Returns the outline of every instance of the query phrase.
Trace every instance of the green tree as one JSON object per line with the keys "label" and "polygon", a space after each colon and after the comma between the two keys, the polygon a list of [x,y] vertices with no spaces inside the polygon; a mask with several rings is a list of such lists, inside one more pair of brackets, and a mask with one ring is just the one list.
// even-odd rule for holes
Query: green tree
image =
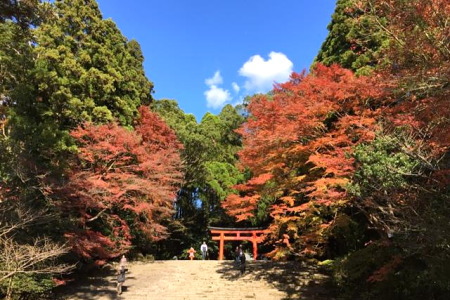
{"label": "green tree", "polygon": [[116,119],[121,125],[130,126],[137,115],[139,105],[151,102],[152,83],[146,79],[143,69],[143,58],[138,42],[128,41],[120,32],[112,20],[104,20],[94,0],[76,1],[56,1],[52,7],[53,11],[34,31],[35,37],[33,51],[34,67],[28,72],[32,85],[25,89],[21,88],[22,96],[14,99],[17,104],[14,108],[13,122],[14,136],[17,140],[24,141],[24,145],[34,157],[39,157],[46,161],[52,160],[60,164],[58,153],[69,149],[73,143],[67,131],[83,122],[89,121],[102,124]]}
{"label": "green tree", "polygon": [[320,62],[328,66],[335,63],[352,70],[359,74],[367,75],[378,65],[383,58],[379,52],[388,45],[389,41],[387,33],[380,29],[380,25],[385,25],[387,19],[382,16],[374,18],[369,14],[368,7],[362,7],[361,1],[351,0],[338,0],[336,6],[331,22],[328,26],[329,34],[323,44],[314,62]]}
{"label": "green tree", "polygon": [[196,121],[194,116],[190,114],[185,114],[174,100],[158,100],[153,103],[153,109],[174,129],[184,146],[182,157],[186,166],[184,183],[177,196],[175,220],[172,226],[172,237],[163,246],[168,255],[178,255],[181,250],[199,242],[206,237],[208,225],[224,225],[231,224],[231,219],[223,212],[220,203],[232,190],[232,186],[239,182],[243,177],[242,173],[235,165],[237,161],[236,153],[241,147],[240,136],[233,131],[240,126],[244,119],[238,109],[229,105],[224,107],[219,116],[208,113],[204,115],[200,123]]}
{"label": "green tree", "polygon": [[407,190],[411,188],[411,179],[422,175],[420,169],[420,162],[407,154],[407,151],[400,138],[393,135],[380,134],[377,138],[369,143],[356,146],[353,154],[357,167],[351,183],[348,187],[349,192],[360,200],[356,202],[365,214],[374,227],[379,229],[381,234],[390,234],[403,232],[411,230],[414,225],[405,215],[411,214],[411,204],[401,197],[395,200],[395,194],[409,194]]}
{"label": "green tree", "polygon": [[11,164],[13,155],[9,136],[8,123],[10,116],[10,107],[14,103],[13,98],[21,92],[16,88],[25,82],[27,78],[25,75],[32,64],[31,55],[31,48],[27,43],[29,39],[29,32],[23,29],[15,23],[10,20],[5,22],[0,22],[0,114],[0,178],[7,179],[8,168]]}
{"label": "green tree", "polygon": [[243,173],[236,168],[237,158],[237,153],[241,147],[241,141],[239,136],[235,131],[242,123],[245,119],[230,105],[226,105],[217,116],[207,113],[202,119],[199,125],[200,134],[203,138],[204,154],[204,161],[202,166],[204,171],[204,178],[197,182],[197,186],[201,188],[202,194],[199,196],[202,201],[202,208],[209,225],[223,225],[227,219],[221,206],[221,202],[233,191],[232,187],[243,180]]}
{"label": "green tree", "polygon": [[41,0],[24,0],[20,1],[14,0],[5,0],[0,3],[0,23],[4,22],[7,20],[14,20],[15,23],[19,25],[24,29],[28,28],[31,23],[35,25],[38,18],[38,13],[37,13],[40,1]]}
{"label": "green tree", "polygon": [[10,118],[10,108],[17,100],[28,85],[30,81],[28,75],[29,71],[33,66],[33,57],[32,53],[33,49],[29,42],[32,41],[32,26],[38,26],[45,15],[47,5],[39,5],[39,0],[16,1],[8,0],[0,2],[0,134],[0,177],[7,178],[5,171],[8,167],[14,164],[11,158],[12,152],[9,138],[8,121]]}

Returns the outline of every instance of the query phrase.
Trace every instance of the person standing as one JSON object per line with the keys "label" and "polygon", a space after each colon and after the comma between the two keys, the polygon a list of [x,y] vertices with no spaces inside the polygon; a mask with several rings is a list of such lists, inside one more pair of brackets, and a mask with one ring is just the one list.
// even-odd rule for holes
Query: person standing
{"label": "person standing", "polygon": [[208,247],[205,241],[204,240],[200,248],[202,255],[202,260],[205,260],[207,256],[208,252]]}
{"label": "person standing", "polygon": [[188,255],[190,260],[194,260],[195,254],[196,252],[194,248],[192,247],[187,251],[188,253]]}

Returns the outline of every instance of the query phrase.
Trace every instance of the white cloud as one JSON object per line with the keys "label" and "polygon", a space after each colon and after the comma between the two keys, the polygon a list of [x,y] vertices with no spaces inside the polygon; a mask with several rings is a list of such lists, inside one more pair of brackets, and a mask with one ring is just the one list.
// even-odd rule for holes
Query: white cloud
{"label": "white cloud", "polygon": [[235,82],[233,82],[232,85],[232,87],[235,93],[239,93],[240,89],[239,85]]}
{"label": "white cloud", "polygon": [[247,79],[244,85],[245,89],[251,92],[258,92],[265,93],[272,89],[275,82],[281,83],[287,81],[293,70],[293,63],[289,60],[285,54],[277,52],[271,52],[267,61],[259,55],[254,55],[239,69],[239,74]]}
{"label": "white cloud", "polygon": [[232,99],[231,95],[229,91],[218,86],[224,82],[221,76],[220,71],[216,71],[212,77],[205,80],[205,84],[210,88],[204,92],[207,102],[207,107],[212,107],[210,108],[216,109],[221,107],[227,102],[231,101]]}
{"label": "white cloud", "polygon": [[231,100],[232,98],[228,90],[225,90],[215,85],[210,85],[210,86],[209,90],[205,91],[204,94],[206,98],[207,102],[207,107],[215,108],[216,109],[221,107],[227,102]]}
{"label": "white cloud", "polygon": [[215,86],[219,85],[223,83],[223,80],[221,76],[220,71],[216,71],[213,77],[209,78],[205,80],[206,85],[210,86],[215,85]]}

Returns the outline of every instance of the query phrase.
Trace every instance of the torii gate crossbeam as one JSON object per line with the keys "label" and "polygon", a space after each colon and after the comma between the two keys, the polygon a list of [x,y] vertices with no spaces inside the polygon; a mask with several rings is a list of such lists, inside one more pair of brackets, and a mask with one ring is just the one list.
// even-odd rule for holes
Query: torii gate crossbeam
{"label": "torii gate crossbeam", "polygon": [[266,229],[258,228],[233,228],[213,227],[209,227],[210,231],[212,235],[212,240],[219,241],[219,255],[218,260],[223,260],[224,256],[224,245],[225,241],[232,241],[247,240],[252,242],[253,248],[253,256],[255,260],[258,254],[257,251],[257,246],[264,238],[264,234],[268,233]]}

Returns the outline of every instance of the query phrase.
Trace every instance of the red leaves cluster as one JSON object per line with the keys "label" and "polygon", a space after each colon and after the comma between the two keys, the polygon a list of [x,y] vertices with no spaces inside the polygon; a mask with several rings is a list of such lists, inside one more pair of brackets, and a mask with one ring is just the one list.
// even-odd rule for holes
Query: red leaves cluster
{"label": "red leaves cluster", "polygon": [[171,217],[176,192],[182,179],[181,164],[179,153],[181,146],[174,133],[168,126],[146,107],[141,107],[140,117],[134,131],[114,124],[98,125],[87,124],[72,131],[72,136],[78,141],[79,147],[78,161],[74,163],[64,190],[64,201],[62,209],[72,218],[77,219],[78,229],[66,234],[75,251],[82,256],[99,260],[117,256],[130,246],[133,235],[132,230],[138,231],[151,239],[157,240],[166,237],[166,228],[160,223]]}
{"label": "red leaves cluster", "polygon": [[231,215],[237,216],[238,221],[247,218],[257,209],[259,199],[275,199],[269,209],[274,222],[271,227],[275,240],[287,232],[294,239],[302,235],[304,241],[310,240],[310,244],[317,244],[319,235],[327,226],[326,215],[332,213],[334,209],[348,201],[344,188],[353,172],[353,161],[349,155],[354,145],[374,138],[376,127],[376,118],[379,113],[373,99],[383,99],[383,91],[368,78],[362,77],[356,78],[351,71],[335,66],[327,67],[318,64],[311,74],[292,74],[290,81],[276,86],[271,96],[261,95],[254,97],[249,104],[250,118],[239,131],[243,138],[244,148],[239,154],[243,167],[249,168],[254,177],[246,183],[235,187],[240,194],[229,196],[223,205]]}
{"label": "red leaves cluster", "polygon": [[392,84],[398,87],[397,100],[392,106],[392,110],[387,114],[393,117],[392,122],[396,125],[406,125],[411,127],[415,132],[424,136],[433,147],[436,155],[445,153],[450,146],[450,118],[449,101],[450,93],[448,88],[450,76],[450,32],[449,28],[450,2],[446,0],[412,0],[408,1],[392,0],[376,1],[374,9],[384,15],[389,21],[388,32],[392,38],[391,46],[386,54],[392,63],[384,69],[382,75],[385,80],[391,80]]}
{"label": "red leaves cluster", "polygon": [[392,38],[392,43],[390,58],[395,58],[396,69],[393,73],[400,72],[404,75],[426,78],[430,78],[430,75],[435,76],[440,76],[444,75],[442,71],[449,72],[449,40],[450,34],[448,28],[448,24],[450,12],[450,3],[446,0],[412,0],[408,1],[394,0],[383,0],[376,2],[374,8],[389,18],[388,30]]}

